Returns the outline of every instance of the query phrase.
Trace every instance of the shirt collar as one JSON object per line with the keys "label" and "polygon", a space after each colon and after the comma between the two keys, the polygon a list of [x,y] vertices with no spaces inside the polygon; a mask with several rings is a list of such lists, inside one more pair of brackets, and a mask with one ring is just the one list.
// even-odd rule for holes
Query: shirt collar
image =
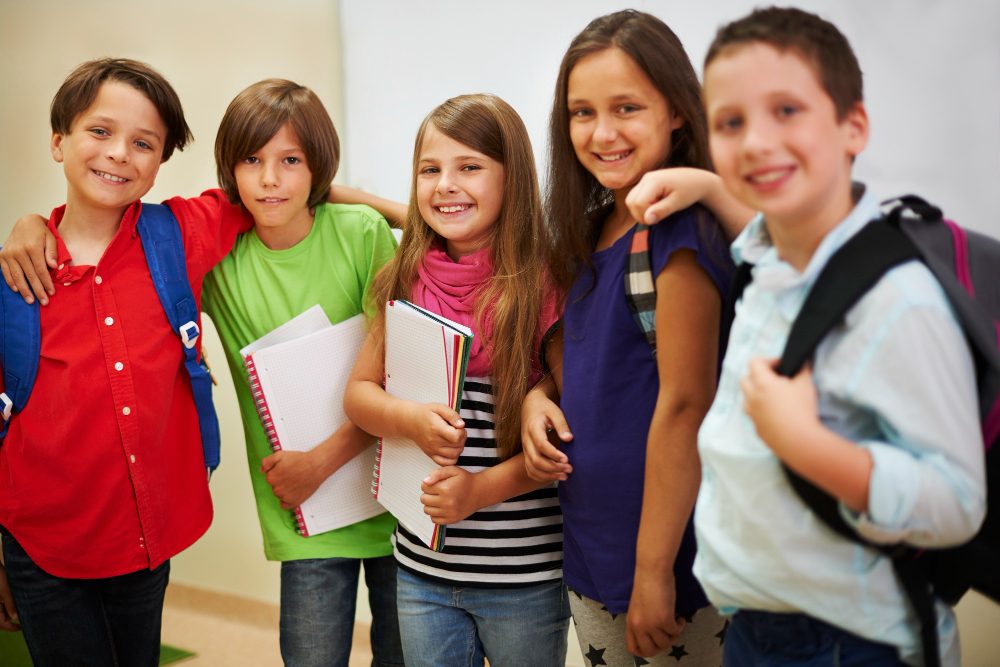
{"label": "shirt collar", "polygon": [[[834,253],[850,238],[869,222],[880,215],[878,200],[863,184],[856,182],[852,184],[852,197],[856,203],[850,213],[822,239],[806,267],[801,273],[796,272],[800,281],[811,282]],[[788,265],[779,258],[768,231],[763,214],[758,213],[734,241],[731,248],[731,253],[736,263],[749,262],[759,267],[779,264]]]}
{"label": "shirt collar", "polygon": [[[73,264],[71,256],[58,230],[60,224],[65,213],[66,204],[53,209],[46,225],[56,239],[57,249],[57,267],[50,270],[55,280],[65,285],[80,279],[85,274],[89,267],[80,267]],[[117,232],[109,245],[109,249],[122,234],[128,234],[131,239],[137,235],[137,223],[141,209],[141,202],[135,201],[126,209]]]}

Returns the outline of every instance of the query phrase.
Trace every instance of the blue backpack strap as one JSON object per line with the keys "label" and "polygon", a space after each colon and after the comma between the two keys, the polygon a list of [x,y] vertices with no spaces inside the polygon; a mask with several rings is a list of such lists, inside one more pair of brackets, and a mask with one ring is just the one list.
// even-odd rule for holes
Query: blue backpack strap
{"label": "blue backpack strap", "polygon": [[205,464],[211,474],[220,463],[220,446],[219,425],[212,401],[212,381],[208,370],[198,358],[199,324],[199,312],[187,274],[184,249],[179,224],[167,206],[143,203],[137,225],[150,273],[160,301],[172,328],[182,340],[186,368],[191,380],[192,391],[199,419]]}
{"label": "blue backpack strap", "polygon": [[30,395],[37,373],[40,351],[40,313],[37,300],[29,306],[18,293],[0,285],[0,362],[2,363],[4,384],[3,391],[0,395],[0,410],[2,414],[2,428],[0,432],[0,444],[5,437],[11,417],[23,409]]}

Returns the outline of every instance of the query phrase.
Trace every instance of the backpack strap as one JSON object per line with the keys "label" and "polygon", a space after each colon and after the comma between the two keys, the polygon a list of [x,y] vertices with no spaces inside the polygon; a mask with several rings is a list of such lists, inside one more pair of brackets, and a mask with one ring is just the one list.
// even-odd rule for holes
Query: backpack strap
{"label": "backpack strap", "polygon": [[18,293],[0,285],[0,360],[3,370],[3,391],[0,395],[0,411],[2,415],[2,427],[0,431],[0,445],[5,437],[12,417],[23,409],[31,393],[37,372],[40,352],[40,313],[38,301],[28,305]]}
{"label": "backpack strap", "polygon": [[[891,268],[921,256],[913,242],[900,230],[896,221],[881,218],[870,223],[842,246],[830,259],[817,278],[792,326],[777,369],[780,375],[793,377],[813,355],[820,341],[843,319],[846,314]],[[788,468],[782,466],[792,487],[800,498],[829,528],[848,539],[877,548],[892,559],[894,569],[920,624],[921,643],[926,667],[938,667],[940,662],[933,594],[930,587],[927,559],[917,558],[914,549],[901,545],[894,547],[869,543],[858,535],[841,517],[837,500]]]}
{"label": "backpack strap", "polygon": [[651,254],[649,246],[649,227],[638,223],[634,226],[624,274],[625,293],[630,311],[638,327],[643,333],[655,357],[656,351],[655,315],[656,297],[655,277],[652,272]]}
{"label": "backpack strap", "polygon": [[199,311],[187,274],[184,249],[179,224],[167,206],[143,203],[137,226],[151,276],[158,296],[171,327],[181,339],[187,371],[191,380],[192,391],[198,415],[205,463],[210,475],[220,463],[220,441],[218,420],[212,402],[212,381],[209,372],[199,358],[198,344],[200,336]]}

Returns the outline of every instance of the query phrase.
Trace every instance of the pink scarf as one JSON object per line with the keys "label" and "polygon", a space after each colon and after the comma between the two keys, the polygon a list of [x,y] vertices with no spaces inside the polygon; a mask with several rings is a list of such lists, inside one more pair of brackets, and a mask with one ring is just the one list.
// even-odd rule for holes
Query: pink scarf
{"label": "pink scarf", "polygon": [[412,299],[415,304],[472,329],[474,333],[467,373],[471,377],[490,375],[490,352],[484,345],[485,334],[491,325],[488,309],[484,315],[483,330],[479,329],[474,321],[474,310],[479,292],[492,275],[489,245],[456,261],[452,260],[440,244],[434,243],[427,252],[418,270],[418,276],[412,288]]}

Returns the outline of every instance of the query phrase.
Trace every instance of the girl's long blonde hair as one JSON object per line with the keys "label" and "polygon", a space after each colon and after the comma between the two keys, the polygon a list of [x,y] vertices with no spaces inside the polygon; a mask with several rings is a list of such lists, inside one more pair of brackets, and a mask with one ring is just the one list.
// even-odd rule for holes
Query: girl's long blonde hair
{"label": "girl's long blonde hair", "polygon": [[[390,299],[409,299],[419,266],[432,243],[440,238],[421,217],[416,200],[416,174],[424,137],[430,124],[443,134],[501,163],[504,168],[504,181],[500,213],[492,228],[491,253],[493,275],[477,297],[474,317],[476,335],[483,336],[484,347],[489,353],[493,385],[495,434],[500,458],[506,459],[520,451],[520,407],[532,377],[540,310],[543,302],[542,211],[534,159],[527,130],[515,110],[500,98],[489,94],[473,94],[452,98],[437,107],[424,119],[417,133],[413,161],[413,179],[402,241],[394,258],[377,275],[369,292],[376,306],[372,328],[377,340],[384,342],[385,304]],[[489,318],[483,317],[488,308]]]}

